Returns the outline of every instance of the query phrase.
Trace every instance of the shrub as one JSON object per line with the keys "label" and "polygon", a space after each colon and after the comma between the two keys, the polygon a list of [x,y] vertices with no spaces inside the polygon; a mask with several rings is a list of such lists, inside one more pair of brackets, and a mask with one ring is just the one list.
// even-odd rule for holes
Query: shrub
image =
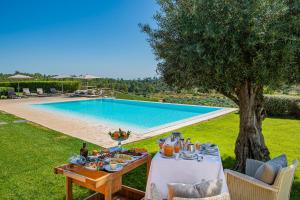
{"label": "shrub", "polygon": [[236,105],[234,102],[227,98],[222,96],[208,96],[206,97],[199,98],[197,97],[182,97],[184,98],[176,97],[166,97],[164,100],[165,102],[172,103],[186,104],[201,105],[209,106],[226,107],[236,107]]}
{"label": "shrub", "polygon": [[8,91],[10,90],[14,90],[14,88],[12,87],[0,87],[0,96],[7,96],[8,95]]}
{"label": "shrub", "polygon": [[[28,88],[32,91],[30,92],[36,92],[36,89],[39,88],[44,88],[42,89],[46,92],[50,92],[50,88],[55,88],[60,91],[63,83],[64,91],[65,92],[72,92],[78,89],[80,84],[80,82],[78,81],[20,81],[19,83],[20,89],[20,93],[22,90],[22,88]],[[15,92],[16,90],[17,92],[18,82],[0,82],[0,87],[11,87],[15,88]]]}
{"label": "shrub", "polygon": [[294,96],[280,95],[266,95],[264,99],[265,100],[264,104],[264,108],[265,108],[268,115],[273,116],[296,115],[295,116],[300,115],[300,98]]}

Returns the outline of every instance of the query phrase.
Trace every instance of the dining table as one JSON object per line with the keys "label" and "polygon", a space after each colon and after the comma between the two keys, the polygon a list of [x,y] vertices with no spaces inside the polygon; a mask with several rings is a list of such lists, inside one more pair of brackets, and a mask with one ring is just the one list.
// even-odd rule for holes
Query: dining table
{"label": "dining table", "polygon": [[[151,164],[147,181],[146,192],[146,198],[150,200],[150,187],[151,183],[154,183],[164,199],[168,198],[167,197],[168,191],[167,183],[174,183],[195,184],[201,182],[203,179],[206,180],[222,179],[223,181],[221,193],[228,193],[228,190],[226,182],[221,159],[219,149],[217,155],[213,155],[197,154],[197,158],[190,160],[182,158],[181,156],[176,158],[176,156],[169,158],[164,156],[161,152],[157,152],[153,158]],[[198,159],[198,155],[200,159]]]}

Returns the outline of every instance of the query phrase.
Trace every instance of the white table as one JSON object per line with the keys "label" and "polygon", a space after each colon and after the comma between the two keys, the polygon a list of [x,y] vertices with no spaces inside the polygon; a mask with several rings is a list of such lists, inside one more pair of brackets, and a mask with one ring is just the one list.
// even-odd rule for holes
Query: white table
{"label": "white table", "polygon": [[185,160],[181,158],[179,160],[162,158],[160,153],[158,152],[153,158],[152,160],[148,178],[146,190],[146,197],[150,200],[150,187],[151,183],[155,183],[158,189],[162,193],[163,198],[167,198],[168,191],[167,186],[168,183],[179,183],[194,184],[199,182],[203,179],[208,180],[218,179],[217,178],[223,179],[223,184],[222,193],[228,192],[228,190],[222,165],[221,159],[219,156],[215,156],[203,155],[204,159],[199,162],[196,160]]}

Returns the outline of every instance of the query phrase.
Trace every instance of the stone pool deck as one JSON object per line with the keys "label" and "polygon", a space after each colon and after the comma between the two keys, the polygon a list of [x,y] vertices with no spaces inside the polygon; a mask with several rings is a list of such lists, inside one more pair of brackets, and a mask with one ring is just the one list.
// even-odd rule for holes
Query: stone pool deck
{"label": "stone pool deck", "polygon": [[[88,99],[86,98],[72,98],[60,96],[55,97],[38,97],[18,99],[0,100],[0,110],[12,114],[43,126],[63,133],[70,136],[78,138],[103,147],[111,147],[116,145],[116,142],[109,137],[107,133],[116,129],[116,127],[108,126],[98,121],[97,122],[82,118],[69,116],[71,115],[63,114],[58,112],[41,110],[30,106],[31,104],[53,102],[74,101]],[[226,108],[219,111],[216,111],[212,113],[199,116],[178,122],[152,129],[143,134],[132,133],[129,139],[124,143],[128,143],[148,138],[170,131],[189,125],[201,122],[235,111],[237,110],[233,108]]]}

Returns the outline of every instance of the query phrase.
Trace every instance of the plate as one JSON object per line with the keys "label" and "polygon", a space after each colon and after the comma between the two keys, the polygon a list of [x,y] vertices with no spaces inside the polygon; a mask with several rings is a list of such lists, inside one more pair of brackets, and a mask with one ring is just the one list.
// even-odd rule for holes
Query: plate
{"label": "plate", "polygon": [[185,156],[185,154],[182,154],[181,157],[182,159],[189,160],[193,160],[197,159],[197,156],[198,155],[194,154],[190,157]]}
{"label": "plate", "polygon": [[85,166],[84,168],[91,171],[97,171],[97,166],[96,168],[89,166]]}
{"label": "plate", "polygon": [[126,162],[130,162],[134,161],[134,157],[126,154],[116,154],[115,157],[117,159],[121,159],[125,161]]}
{"label": "plate", "polygon": [[171,159],[175,158],[176,156],[174,154],[170,157],[171,156],[165,156],[165,155],[161,153],[162,154],[160,154],[162,158]]}
{"label": "plate", "polygon": [[124,159],[118,158],[111,158],[110,161],[114,161],[118,163],[119,164],[125,165],[129,163],[130,162]]}
{"label": "plate", "polygon": [[122,168],[123,170],[123,165],[121,164],[117,164],[117,165],[116,169],[111,169],[110,165],[104,165],[104,169],[109,172],[116,172],[121,170]]}

